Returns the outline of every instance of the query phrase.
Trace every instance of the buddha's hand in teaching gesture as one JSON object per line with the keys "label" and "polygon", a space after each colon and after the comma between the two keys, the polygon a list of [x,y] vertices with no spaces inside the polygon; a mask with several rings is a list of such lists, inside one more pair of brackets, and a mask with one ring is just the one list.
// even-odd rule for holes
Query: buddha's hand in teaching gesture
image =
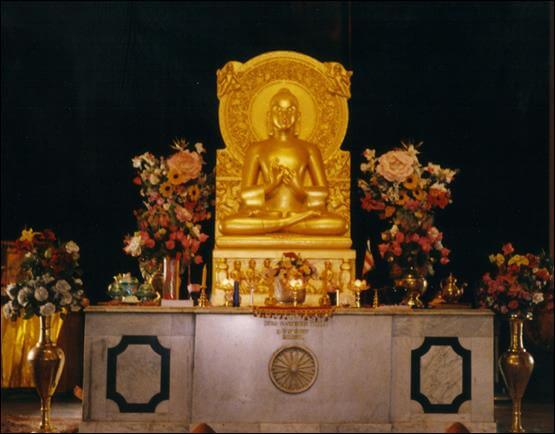
{"label": "buddha's hand in teaching gesture", "polygon": [[299,180],[298,176],[297,171],[293,170],[287,170],[284,174],[283,179],[283,183],[291,188],[297,197],[302,200],[306,197],[306,193],[304,189]]}
{"label": "buddha's hand in teaching gesture", "polygon": [[283,167],[276,162],[274,162],[271,166],[269,177],[269,184],[266,184],[264,190],[266,194],[270,194],[283,182],[284,172]]}

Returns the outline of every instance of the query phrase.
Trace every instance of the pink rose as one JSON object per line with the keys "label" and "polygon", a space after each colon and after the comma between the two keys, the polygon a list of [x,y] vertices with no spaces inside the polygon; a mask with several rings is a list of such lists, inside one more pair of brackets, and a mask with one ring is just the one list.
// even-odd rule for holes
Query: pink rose
{"label": "pink rose", "polygon": [[386,179],[391,182],[397,182],[399,183],[405,181],[411,174],[412,176],[414,170],[413,165],[416,161],[408,152],[400,150],[396,150],[394,151],[390,151],[382,155],[378,160],[377,172]]}
{"label": "pink rose", "polygon": [[442,257],[440,260],[440,263],[443,265],[445,265],[451,261],[446,257]]}
{"label": "pink rose", "polygon": [[184,150],[185,151],[180,151],[171,156],[167,161],[169,168],[178,171],[184,178],[183,184],[184,183],[199,176],[202,168],[202,161],[200,155],[197,153]]}

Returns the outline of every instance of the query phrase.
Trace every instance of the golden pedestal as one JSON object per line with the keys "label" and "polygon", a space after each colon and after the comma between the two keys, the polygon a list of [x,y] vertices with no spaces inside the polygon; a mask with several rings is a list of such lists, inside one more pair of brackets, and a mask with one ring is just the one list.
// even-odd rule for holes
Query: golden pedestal
{"label": "golden pedestal", "polygon": [[[216,178],[215,248],[213,255],[211,304],[218,307],[226,304],[222,284],[225,277],[240,281],[242,305],[263,305],[272,290],[272,283],[267,276],[268,269],[280,259],[285,252],[300,253],[303,259],[307,259],[318,269],[318,277],[308,282],[306,305],[318,305],[325,288],[321,275],[326,261],[331,262],[337,286],[349,292],[349,283],[354,278],[355,256],[350,235],[350,153],[340,149],[348,124],[348,110],[347,101],[350,96],[350,72],[337,62],[323,63],[303,54],[285,51],[277,51],[260,55],[243,64],[235,61],[228,62],[217,74],[220,130],[227,148],[217,151]],[[300,225],[287,223],[288,219],[306,215]],[[306,193],[301,200],[294,192],[300,190]],[[290,95],[288,99],[276,101],[277,96]],[[282,228],[276,228],[280,221],[284,222]]]}

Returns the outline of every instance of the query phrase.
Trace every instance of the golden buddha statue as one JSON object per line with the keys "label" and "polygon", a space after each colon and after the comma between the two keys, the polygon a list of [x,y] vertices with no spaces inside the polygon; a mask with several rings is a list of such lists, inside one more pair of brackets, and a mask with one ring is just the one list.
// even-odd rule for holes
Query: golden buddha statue
{"label": "golden buddha statue", "polygon": [[[353,273],[356,253],[351,248],[350,223],[350,153],[340,148],[347,130],[351,72],[336,62],[321,62],[303,54],[287,51],[276,51],[259,55],[245,62],[229,61],[217,73],[217,94],[220,102],[218,119],[225,148],[218,150],[216,160],[215,245],[213,256],[215,275],[222,263],[233,264],[239,260],[243,270],[249,270],[249,260],[263,264],[262,279],[257,276],[253,300],[254,305],[272,304],[273,279],[269,273],[286,251],[299,253],[314,265],[319,276],[328,261],[338,270],[343,266],[344,280]],[[318,279],[314,283],[319,291],[307,291],[307,305],[318,305],[322,286]],[[216,306],[225,304],[224,292],[216,287],[212,294],[212,304]]]}
{"label": "golden buddha statue", "polygon": [[[238,213],[224,218],[220,224],[220,231],[225,235],[256,235],[282,231],[310,235],[340,235],[348,231],[348,225],[341,216],[326,211],[325,206],[329,191],[320,149],[314,144],[299,139],[296,127],[301,116],[297,99],[288,89],[282,88],[271,99],[268,114],[268,139],[250,144],[245,153],[240,194],[242,205]],[[310,179],[310,186],[304,185],[307,175]]]}

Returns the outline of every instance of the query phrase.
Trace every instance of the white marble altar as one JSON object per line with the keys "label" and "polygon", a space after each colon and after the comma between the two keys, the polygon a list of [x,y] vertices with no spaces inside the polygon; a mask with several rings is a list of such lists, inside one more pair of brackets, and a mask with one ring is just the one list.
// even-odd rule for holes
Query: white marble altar
{"label": "white marble altar", "polygon": [[[287,320],[256,318],[248,308],[89,307],[86,311],[83,420],[79,432],[139,431],[144,432],[169,431],[184,432],[203,421],[219,432],[440,432],[454,422],[462,422],[474,432],[496,431],[493,416],[493,316],[486,310],[338,309],[327,322],[291,318]],[[300,357],[299,362],[289,363],[293,351]]]}

